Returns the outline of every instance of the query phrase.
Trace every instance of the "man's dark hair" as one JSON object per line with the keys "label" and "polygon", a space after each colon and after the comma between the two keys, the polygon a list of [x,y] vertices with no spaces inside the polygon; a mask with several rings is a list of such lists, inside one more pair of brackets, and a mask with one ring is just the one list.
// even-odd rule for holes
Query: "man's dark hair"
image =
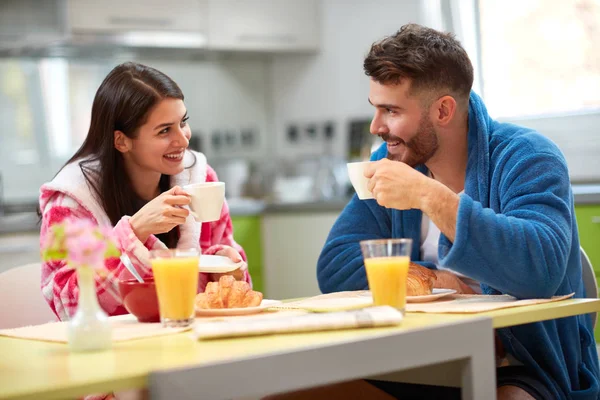
{"label": "man's dark hair", "polygon": [[465,50],[453,34],[442,32],[415,24],[406,24],[395,34],[374,43],[364,61],[365,74],[380,84],[398,84],[405,79],[411,79],[410,95],[417,95],[426,94],[428,98],[432,96],[451,95],[461,104],[467,105],[473,82],[473,67]]}

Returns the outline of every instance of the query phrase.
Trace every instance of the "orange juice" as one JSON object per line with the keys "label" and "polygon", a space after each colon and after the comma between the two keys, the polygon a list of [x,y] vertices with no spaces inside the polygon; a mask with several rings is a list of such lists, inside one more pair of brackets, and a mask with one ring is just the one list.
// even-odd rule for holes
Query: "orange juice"
{"label": "orange juice", "polygon": [[199,269],[198,271],[199,257],[190,257],[162,258],[151,259],[152,268],[154,276],[158,300],[161,319],[178,320],[185,320],[194,316],[194,302],[197,291]]}
{"label": "orange juice", "polygon": [[382,257],[364,258],[369,287],[371,291],[375,305],[388,305],[400,309],[404,309],[406,301],[406,284],[410,258],[407,256],[391,256],[387,257]]}

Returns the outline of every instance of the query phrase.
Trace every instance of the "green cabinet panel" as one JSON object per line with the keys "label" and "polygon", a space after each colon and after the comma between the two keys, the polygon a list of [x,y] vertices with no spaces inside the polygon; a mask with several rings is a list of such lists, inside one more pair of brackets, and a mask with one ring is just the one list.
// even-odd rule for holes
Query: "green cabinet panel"
{"label": "green cabinet panel", "polygon": [[[581,246],[582,246],[589,258],[596,273],[597,281],[600,282],[600,205],[593,204],[595,205],[576,205],[575,209]],[[595,336],[597,342],[600,342],[600,323],[596,323]]]}
{"label": "green cabinet panel", "polygon": [[261,217],[258,215],[253,215],[249,216],[232,216],[232,222],[234,230],[234,240],[241,245],[247,255],[248,263],[248,268],[252,278],[254,290],[264,292],[262,270],[263,260],[262,255],[261,232]]}
{"label": "green cabinet panel", "polygon": [[600,277],[600,205],[578,205],[575,208],[579,234],[581,244],[588,256],[596,272]]}

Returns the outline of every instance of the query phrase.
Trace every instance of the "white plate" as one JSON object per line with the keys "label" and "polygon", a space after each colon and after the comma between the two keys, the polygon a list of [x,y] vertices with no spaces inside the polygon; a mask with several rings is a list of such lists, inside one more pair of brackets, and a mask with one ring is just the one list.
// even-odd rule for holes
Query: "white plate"
{"label": "white plate", "polygon": [[203,309],[195,308],[196,316],[232,316],[247,315],[259,313],[270,307],[277,305],[282,302],[278,300],[273,300],[263,299],[260,305],[261,306],[242,308],[211,309]]}
{"label": "white plate", "polygon": [[407,296],[407,303],[417,303],[430,302],[436,300],[445,296],[456,293],[456,290],[450,289],[443,289],[435,288],[432,290],[432,294],[428,295],[414,296]]}
{"label": "white plate", "polygon": [[[438,299],[448,295],[456,293],[456,290],[452,289],[446,289],[434,288],[432,290],[432,294],[428,295],[414,296],[407,296],[406,299],[407,303],[416,303],[431,302]],[[365,291],[364,293],[360,293],[360,296],[367,297],[371,297],[371,291]]]}
{"label": "white plate", "polygon": [[243,265],[244,261],[242,261],[235,263],[230,259],[228,257],[216,255],[201,255],[199,262],[199,271],[206,273],[224,273],[233,271],[239,268]]}

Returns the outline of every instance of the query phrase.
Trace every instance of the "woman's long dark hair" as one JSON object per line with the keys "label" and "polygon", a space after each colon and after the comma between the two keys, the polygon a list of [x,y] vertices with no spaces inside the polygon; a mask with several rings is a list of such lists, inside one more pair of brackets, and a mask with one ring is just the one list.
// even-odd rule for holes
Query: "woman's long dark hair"
{"label": "woman's long dark hair", "polygon": [[[108,74],[97,91],[93,102],[90,127],[86,138],[82,145],[66,164],[78,161],[83,174],[88,184],[94,191],[113,225],[117,223],[123,216],[135,214],[145,203],[134,190],[129,177],[125,169],[123,155],[114,148],[114,131],[119,130],[130,138],[137,138],[139,127],[146,122],[150,110],[164,98],[172,98],[184,100],[184,96],[178,85],[166,75],[156,69],[133,62],[128,62],[117,66]],[[170,248],[175,247],[179,237],[178,228],[157,236]],[[170,177],[162,174],[159,185],[161,192],[169,189]]]}

